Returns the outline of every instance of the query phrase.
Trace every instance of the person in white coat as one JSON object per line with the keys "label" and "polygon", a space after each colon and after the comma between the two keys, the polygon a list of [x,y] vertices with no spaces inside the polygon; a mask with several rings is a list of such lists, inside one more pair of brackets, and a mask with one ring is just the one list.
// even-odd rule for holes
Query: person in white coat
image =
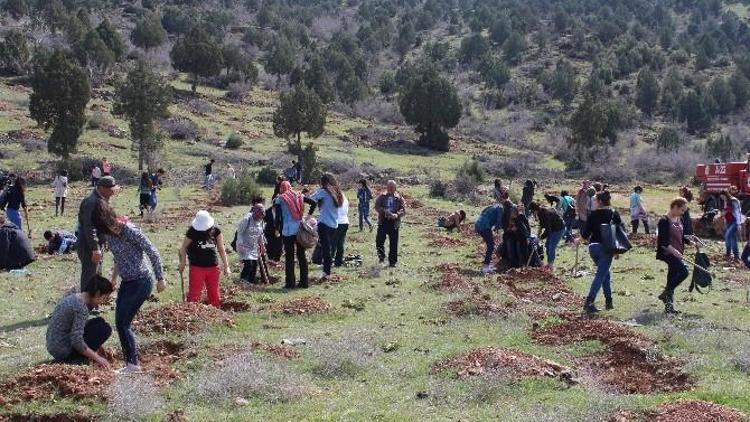
{"label": "person in white coat", "polygon": [[349,202],[345,195],[344,196],[342,191],[343,200],[342,204],[337,210],[338,214],[337,219],[338,226],[335,232],[332,244],[332,250],[331,255],[334,259],[334,263],[335,267],[340,267],[343,265],[344,257],[344,249],[345,241],[349,226],[350,223],[348,214],[349,210]]}
{"label": "person in white coat", "polygon": [[61,170],[58,175],[56,175],[53,181],[52,186],[54,188],[55,204],[55,216],[61,215],[60,216],[64,215],[65,205],[66,198],[68,193],[68,174],[67,170]]}
{"label": "person in white coat", "polygon": [[264,227],[265,210],[261,199],[257,199],[251,209],[243,218],[240,222],[237,229],[237,251],[242,262],[243,266],[240,276],[240,280],[253,284],[257,284],[257,278],[258,262],[260,258],[264,253],[265,244]]}

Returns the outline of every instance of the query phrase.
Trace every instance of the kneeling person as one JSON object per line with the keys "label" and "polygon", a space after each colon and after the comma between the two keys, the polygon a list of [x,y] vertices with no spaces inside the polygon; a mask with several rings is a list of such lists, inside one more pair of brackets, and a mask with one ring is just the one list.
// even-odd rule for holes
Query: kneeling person
{"label": "kneeling person", "polygon": [[57,305],[50,319],[46,334],[46,348],[57,362],[80,364],[84,364],[92,361],[101,367],[108,368],[110,363],[97,352],[112,334],[112,328],[103,318],[99,317],[88,319],[90,310],[109,301],[110,296],[114,289],[110,281],[101,276],[97,275],[88,282],[85,292],[71,294],[62,299]]}
{"label": "kneeling person", "polygon": [[74,246],[77,241],[77,237],[73,234],[65,231],[54,231],[46,230],[43,237],[48,241],[47,249],[47,253],[51,255],[57,254],[58,255],[70,253],[72,251]]}
{"label": "kneeling person", "polygon": [[440,217],[438,220],[438,226],[447,229],[449,232],[457,228],[464,222],[466,218],[466,214],[464,210],[459,210],[452,213],[446,217]]}

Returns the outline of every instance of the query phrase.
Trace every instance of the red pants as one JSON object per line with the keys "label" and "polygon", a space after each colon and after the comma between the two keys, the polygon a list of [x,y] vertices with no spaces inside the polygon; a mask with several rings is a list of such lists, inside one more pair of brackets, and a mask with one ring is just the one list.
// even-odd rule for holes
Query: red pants
{"label": "red pants", "polygon": [[188,302],[200,302],[204,285],[206,286],[208,299],[209,303],[219,309],[221,303],[220,294],[220,270],[218,266],[212,267],[199,267],[190,265],[189,280]]}

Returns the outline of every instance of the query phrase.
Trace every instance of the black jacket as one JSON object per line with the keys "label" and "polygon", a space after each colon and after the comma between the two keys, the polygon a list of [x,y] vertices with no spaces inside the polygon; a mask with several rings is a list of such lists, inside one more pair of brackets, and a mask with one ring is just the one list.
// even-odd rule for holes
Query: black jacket
{"label": "black jacket", "polygon": [[548,237],[550,233],[557,232],[565,228],[564,223],[561,217],[554,210],[547,208],[540,208],[537,214],[539,219],[540,227],[543,231],[540,236],[540,239],[544,239]]}
{"label": "black jacket", "polygon": [[0,270],[6,270],[19,269],[24,267],[36,259],[32,246],[21,229],[11,223],[5,223],[0,228]]}
{"label": "black jacket", "polygon": [[615,210],[606,208],[602,208],[593,211],[588,217],[585,226],[581,232],[582,237],[589,240],[589,243],[602,243],[600,226],[603,224],[609,224],[611,223],[619,225],[623,224],[618,212]]}

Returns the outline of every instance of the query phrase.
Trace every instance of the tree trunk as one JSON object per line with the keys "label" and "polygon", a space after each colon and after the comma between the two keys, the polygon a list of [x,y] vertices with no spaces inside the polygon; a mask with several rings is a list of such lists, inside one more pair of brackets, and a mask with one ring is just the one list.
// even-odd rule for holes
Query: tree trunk
{"label": "tree trunk", "polygon": [[198,75],[196,74],[197,75],[193,75],[191,87],[192,91],[192,93],[195,97],[197,90],[197,83]]}
{"label": "tree trunk", "polygon": [[138,159],[138,170],[141,171],[143,170],[144,154],[144,144],[143,140],[139,140]]}

